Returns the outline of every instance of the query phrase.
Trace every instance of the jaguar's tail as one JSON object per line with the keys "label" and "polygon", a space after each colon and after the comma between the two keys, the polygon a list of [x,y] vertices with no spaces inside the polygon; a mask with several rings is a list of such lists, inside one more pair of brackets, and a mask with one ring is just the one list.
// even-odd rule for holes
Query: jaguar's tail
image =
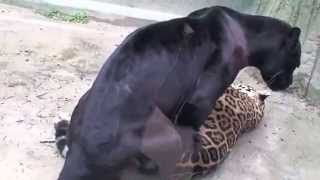
{"label": "jaguar's tail", "polygon": [[55,132],[55,142],[58,150],[61,155],[61,156],[65,158],[67,154],[68,150],[67,141],[67,136],[69,128],[69,122],[65,120],[62,120],[54,124]]}

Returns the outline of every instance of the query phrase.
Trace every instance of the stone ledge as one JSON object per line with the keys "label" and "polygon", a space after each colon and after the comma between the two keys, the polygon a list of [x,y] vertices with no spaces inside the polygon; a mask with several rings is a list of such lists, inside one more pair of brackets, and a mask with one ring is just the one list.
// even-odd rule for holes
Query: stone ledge
{"label": "stone ledge", "polygon": [[142,9],[133,7],[123,6],[109,3],[87,0],[74,0],[70,1],[60,0],[0,0],[0,3],[3,3],[38,10],[42,10],[47,11],[51,9],[58,8],[59,10],[68,11],[84,10],[88,12],[89,16],[99,20],[108,21],[106,22],[111,23],[114,21],[126,19],[127,21],[128,19],[132,22],[136,22],[133,26],[149,24],[156,21],[161,21],[170,19],[180,17],[179,15],[167,13],[159,12],[158,11]]}

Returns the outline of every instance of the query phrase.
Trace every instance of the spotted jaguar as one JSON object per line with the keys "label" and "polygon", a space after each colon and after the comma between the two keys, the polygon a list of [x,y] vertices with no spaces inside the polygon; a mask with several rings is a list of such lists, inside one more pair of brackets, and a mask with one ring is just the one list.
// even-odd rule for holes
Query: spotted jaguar
{"label": "spotted jaguar", "polygon": [[253,129],[260,123],[264,116],[265,100],[270,94],[266,91],[257,92],[253,87],[238,84],[240,85],[231,85],[217,101],[212,111],[205,122],[201,127],[197,135],[201,145],[199,149],[192,152],[184,152],[180,160],[178,161],[177,166],[176,175],[184,175],[188,174],[189,176],[204,175],[212,170],[225,159],[241,134]]}

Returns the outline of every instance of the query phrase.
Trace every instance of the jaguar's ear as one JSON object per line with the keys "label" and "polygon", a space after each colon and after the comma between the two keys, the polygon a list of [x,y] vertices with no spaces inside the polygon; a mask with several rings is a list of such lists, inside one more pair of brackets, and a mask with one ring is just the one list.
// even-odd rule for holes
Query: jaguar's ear
{"label": "jaguar's ear", "polygon": [[289,50],[291,49],[295,49],[296,45],[298,44],[301,32],[301,29],[297,27],[293,27],[293,29],[292,27],[287,37],[286,38],[285,42],[286,46]]}
{"label": "jaguar's ear", "polygon": [[271,95],[271,92],[269,91],[263,90],[265,91],[258,91],[258,95],[260,100],[262,101],[266,101],[264,100]]}
{"label": "jaguar's ear", "polygon": [[298,40],[300,36],[301,32],[301,29],[298,27],[293,27],[290,32],[289,34],[289,38],[293,39],[294,40]]}
{"label": "jaguar's ear", "polygon": [[263,94],[259,94],[259,98],[262,102],[263,101],[268,97],[269,97],[269,95]]}

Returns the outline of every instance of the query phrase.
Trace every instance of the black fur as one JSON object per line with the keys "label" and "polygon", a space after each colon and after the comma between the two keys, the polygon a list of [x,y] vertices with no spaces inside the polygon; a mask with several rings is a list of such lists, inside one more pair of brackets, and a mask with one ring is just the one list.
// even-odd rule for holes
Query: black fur
{"label": "black fur", "polygon": [[284,22],[268,17],[245,15],[224,7],[212,7],[195,11],[186,17],[158,23],[141,28],[130,34],[109,58],[100,71],[92,86],[85,95],[81,98],[72,115],[68,141],[69,151],[62,171],[58,180],[80,180],[119,179],[121,171],[131,159],[139,158],[142,152],[141,147],[141,140],[146,122],[155,109],[159,109],[169,118],[174,121],[177,116],[179,124],[197,129],[206,118],[216,100],[233,81],[240,70],[247,66],[255,66],[259,68],[265,81],[272,90],[286,89],[292,83],[292,74],[295,68],[299,66],[300,58],[299,28],[293,28]]}
{"label": "black fur", "polygon": [[[67,133],[68,135],[69,125],[70,125],[68,121],[64,120],[60,120],[62,121],[57,122],[54,127],[55,127],[55,140],[57,149],[61,156],[65,158],[69,148],[67,144],[68,138]],[[158,170],[158,168],[156,164],[155,164],[142,154],[140,154],[137,160],[138,160],[139,166],[140,171],[145,173],[146,174],[153,174],[157,172]]]}

